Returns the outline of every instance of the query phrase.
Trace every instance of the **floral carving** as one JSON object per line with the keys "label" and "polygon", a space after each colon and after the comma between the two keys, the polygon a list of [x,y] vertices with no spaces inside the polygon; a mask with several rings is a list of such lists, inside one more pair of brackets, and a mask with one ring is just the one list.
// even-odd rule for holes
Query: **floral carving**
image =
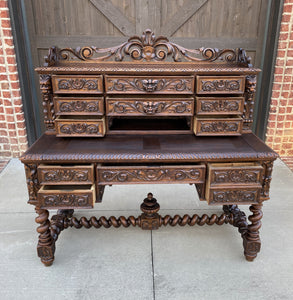
{"label": "floral carving", "polygon": [[90,196],[88,195],[65,194],[60,194],[58,195],[52,194],[54,195],[42,195],[41,197],[45,206],[49,207],[68,206],[75,206],[79,207],[86,206],[90,205]]}
{"label": "floral carving", "polygon": [[172,91],[180,91],[178,92],[187,91],[191,91],[192,80],[184,79],[167,79],[169,80],[163,79],[132,79],[134,80],[118,78],[120,79],[108,79],[109,87],[109,91],[116,91],[120,92],[123,91],[135,90],[145,92],[156,92],[165,90]]}
{"label": "floral carving", "polygon": [[67,170],[66,170],[52,170],[48,171],[43,171],[44,180],[48,182],[52,182],[69,181],[80,181],[80,182],[89,180],[88,179],[88,171]]}
{"label": "floral carving", "polygon": [[97,124],[78,123],[77,123],[74,123],[70,124],[61,124],[60,127],[60,132],[64,134],[98,134],[99,132],[99,125]]}
{"label": "floral carving", "polygon": [[204,112],[236,112],[240,111],[240,106],[241,102],[238,100],[201,100],[201,111]]}
{"label": "floral carving", "polygon": [[206,92],[217,91],[236,91],[240,90],[240,80],[202,80],[202,91]]}
{"label": "floral carving", "polygon": [[214,175],[213,182],[216,183],[258,183],[259,181],[259,176],[260,172],[258,171],[239,170],[235,170],[229,171],[225,170],[227,171],[214,171]]}
{"label": "floral carving", "polygon": [[69,90],[74,89],[79,90],[83,89],[92,90],[97,90],[98,88],[98,84],[97,80],[80,78],[75,78],[77,79],[58,79],[58,88],[61,89]]}
{"label": "floral carving", "polygon": [[36,205],[37,203],[37,193],[39,189],[39,185],[37,173],[37,165],[35,164],[27,164],[25,165],[26,179],[29,197],[29,203],[32,204]]}
{"label": "floral carving", "polygon": [[252,129],[253,120],[254,104],[254,99],[256,91],[256,75],[248,75],[250,76],[246,76],[245,95],[243,118],[244,122],[243,123],[243,130],[246,131],[251,131]]}
{"label": "floral carving", "polygon": [[212,191],[212,201],[209,203],[223,203],[227,202],[228,203],[232,203],[239,202],[239,203],[243,202],[256,203],[258,200],[258,190],[251,191],[233,190],[231,190],[226,191]]}
{"label": "floral carving", "polygon": [[191,102],[180,101],[164,102],[142,101],[136,101],[132,102],[128,101],[118,101],[113,103],[109,103],[111,108],[108,113],[124,114],[131,113],[139,113],[149,115],[159,114],[164,112],[176,114],[187,113],[191,113]]}
{"label": "floral carving", "polygon": [[218,133],[221,132],[238,132],[239,130],[239,122],[232,122],[218,121],[212,122],[206,121],[208,122],[202,122],[201,125],[200,132]]}
{"label": "floral carving", "polygon": [[156,38],[154,34],[150,29],[146,29],[143,33],[141,37],[137,36],[130,37],[128,41],[116,46],[109,48],[98,48],[93,46],[79,47],[75,49],[71,48],[66,48],[60,49],[56,47],[49,48],[49,54],[45,58],[45,66],[50,66],[55,64],[61,60],[67,60],[78,59],[83,61],[88,60],[104,61],[113,58],[117,61],[123,61],[126,55],[133,60],[156,61],[164,61],[167,57],[171,57],[176,63],[183,59],[189,61],[194,61],[198,62],[203,61],[223,61],[227,63],[238,63],[245,66],[251,67],[250,63],[251,59],[246,54],[245,50],[240,48],[234,49],[201,48],[195,49],[188,49],[169,41],[166,37],[160,36]]}
{"label": "floral carving", "polygon": [[73,112],[88,112],[90,113],[95,112],[99,112],[99,106],[97,102],[95,101],[82,101],[76,100],[78,101],[71,101],[61,102],[59,106],[59,111],[62,112],[68,112],[66,113]]}

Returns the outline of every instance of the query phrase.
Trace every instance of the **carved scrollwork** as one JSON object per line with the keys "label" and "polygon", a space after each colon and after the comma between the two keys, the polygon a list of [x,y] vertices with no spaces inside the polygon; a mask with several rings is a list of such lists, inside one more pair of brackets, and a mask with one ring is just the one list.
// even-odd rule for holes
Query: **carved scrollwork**
{"label": "carved scrollwork", "polygon": [[76,100],[78,101],[70,101],[62,102],[59,107],[59,111],[62,112],[92,112],[99,112],[99,106],[97,102],[95,101],[82,101]]}
{"label": "carved scrollwork", "polygon": [[257,190],[253,191],[232,190],[228,190],[226,191],[212,191],[212,201],[209,203],[238,203],[245,202],[252,203],[256,203],[258,199],[258,192]]}
{"label": "carved scrollwork", "polygon": [[46,195],[42,196],[43,198],[44,205],[48,207],[68,206],[81,207],[86,206],[90,204],[90,199],[89,195],[85,195],[67,194],[60,194],[58,195],[55,194],[51,195]]}
{"label": "carved scrollwork", "polygon": [[272,179],[271,174],[272,176],[273,166],[273,161],[267,161],[263,163],[264,171],[262,188],[261,192],[261,196],[263,200],[265,200],[269,199],[269,195],[270,185]]}
{"label": "carved scrollwork", "polygon": [[117,101],[112,104],[112,109],[108,112],[113,113],[121,114],[134,113],[139,113],[149,115],[159,114],[164,112],[180,114],[183,113],[191,113],[191,103],[189,102],[181,101],[163,102],[141,101],[129,102],[131,101]]}
{"label": "carved scrollwork", "polygon": [[201,111],[206,112],[236,112],[240,111],[240,102],[236,100],[219,100],[215,101],[209,100],[201,100]]}
{"label": "carved scrollwork", "polygon": [[43,171],[44,173],[44,180],[48,182],[52,182],[69,181],[80,181],[80,182],[89,180],[88,179],[88,171],[68,170],[53,170],[49,171]]}
{"label": "carved scrollwork", "polygon": [[202,80],[202,91],[206,92],[217,91],[236,91],[240,90],[240,80]]}
{"label": "carved scrollwork", "polygon": [[98,134],[99,132],[99,124],[95,124],[79,123],[66,124],[68,123],[64,124],[63,123],[60,127],[60,132],[64,134]]}
{"label": "carved scrollwork", "polygon": [[254,104],[254,99],[256,91],[256,75],[248,75],[247,77],[246,75],[245,95],[244,109],[243,114],[243,121],[244,119],[243,126],[243,130],[246,131],[251,131],[252,129],[253,120]]}
{"label": "carved scrollwork", "polygon": [[230,122],[220,121],[216,121],[214,122],[202,122],[201,125],[200,132],[218,133],[221,132],[238,132],[239,130],[239,122]]}
{"label": "carved scrollwork", "polygon": [[92,90],[97,90],[98,88],[98,84],[97,80],[91,79],[78,78],[74,79],[58,79],[58,88],[61,90],[70,90],[74,89],[79,90],[83,89]]}
{"label": "carved scrollwork", "polygon": [[29,203],[32,204],[36,205],[37,203],[37,193],[39,189],[39,185],[37,171],[37,165],[35,164],[25,164],[26,179],[29,197]]}
{"label": "carved scrollwork", "polygon": [[259,182],[259,171],[238,170],[233,170],[229,171],[225,170],[226,171],[214,171],[214,178],[213,182],[216,183],[231,183],[229,182],[236,183],[255,183]]}
{"label": "carved scrollwork", "polygon": [[117,92],[133,90],[144,92],[156,92],[165,90],[182,92],[183,91],[191,91],[191,80],[185,79],[132,79],[134,80],[125,79],[119,78],[121,79],[109,79],[109,91],[119,91]]}
{"label": "carved scrollwork", "polygon": [[128,41],[116,46],[109,48],[98,48],[93,46],[79,47],[75,49],[71,48],[66,48],[60,49],[56,47],[49,48],[49,54],[45,58],[45,66],[50,66],[61,60],[70,60],[74,59],[104,61],[113,58],[117,61],[122,61],[126,56],[133,60],[158,61],[163,61],[169,57],[173,58],[173,61],[178,62],[182,60],[193,61],[197,62],[204,61],[222,61],[228,63],[238,63],[246,66],[251,67],[250,63],[251,59],[247,56],[245,51],[241,48],[233,49],[202,48],[196,49],[188,49],[169,41],[166,37],[160,36],[156,38],[154,34],[150,29],[146,29],[143,33],[141,37],[137,36],[130,37]]}

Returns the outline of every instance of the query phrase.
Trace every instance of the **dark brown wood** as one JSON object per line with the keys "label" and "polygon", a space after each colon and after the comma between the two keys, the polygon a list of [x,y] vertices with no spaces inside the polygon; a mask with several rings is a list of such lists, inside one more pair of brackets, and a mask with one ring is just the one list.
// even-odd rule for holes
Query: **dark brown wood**
{"label": "dark brown wood", "polygon": [[[272,164],[278,155],[250,132],[253,119],[253,107],[257,69],[253,69],[244,50],[202,48],[191,50],[170,42],[164,37],[156,38],[150,30],[146,30],[141,37],[134,36],[124,43],[112,48],[83,47],[78,49],[68,48],[51,48],[46,61],[49,66],[37,69],[40,74],[47,132],[20,158],[25,165],[30,204],[37,206],[40,237],[39,238],[38,253],[44,263],[49,266],[54,260],[55,242],[62,231],[69,227],[101,228],[138,226],[144,229],[154,230],[167,225],[192,226],[196,225],[230,224],[237,227],[243,239],[244,253],[248,260],[253,260],[260,248],[259,233],[262,201],[269,199]],[[137,217],[96,217],[76,219],[73,215],[73,209],[92,209],[96,202],[101,202],[106,185],[121,184],[143,184],[147,183],[195,184],[201,200],[211,205],[224,205],[223,215],[162,216],[158,213],[160,206],[150,192],[141,205],[142,214]],[[245,215],[236,205],[250,205],[253,215],[249,217],[251,224],[247,224]],[[49,222],[47,209],[61,209]],[[178,62],[184,58],[190,63]]]}

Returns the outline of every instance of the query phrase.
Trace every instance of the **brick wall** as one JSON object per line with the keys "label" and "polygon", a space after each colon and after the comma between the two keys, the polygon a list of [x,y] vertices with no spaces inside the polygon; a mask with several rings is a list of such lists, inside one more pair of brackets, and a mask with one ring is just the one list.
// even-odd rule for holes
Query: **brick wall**
{"label": "brick wall", "polygon": [[8,7],[7,0],[0,0],[0,22],[1,20],[0,29],[0,159],[13,157],[17,157],[27,149],[27,141],[24,117],[22,109],[22,102],[19,84],[15,54]]}
{"label": "brick wall", "polygon": [[276,64],[274,78],[272,94],[270,111],[266,136],[266,143],[276,151],[292,170],[293,168],[293,80],[293,0],[285,0],[282,17]]}

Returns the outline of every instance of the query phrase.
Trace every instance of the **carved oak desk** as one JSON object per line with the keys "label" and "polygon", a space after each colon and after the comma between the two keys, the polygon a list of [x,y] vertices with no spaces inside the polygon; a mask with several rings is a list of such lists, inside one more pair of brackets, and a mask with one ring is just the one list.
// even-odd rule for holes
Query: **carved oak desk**
{"label": "carved oak desk", "polygon": [[[105,49],[86,47],[76,49],[52,47],[49,51],[45,67],[37,68],[43,99],[46,132],[20,159],[25,165],[30,204],[36,205],[39,239],[37,249],[42,262],[46,265],[51,265],[54,259],[55,243],[61,231],[69,227],[120,227],[139,226],[143,229],[157,229],[161,226],[219,224],[228,223],[238,228],[243,240],[245,259],[252,261],[260,250],[259,230],[262,216],[262,201],[269,199],[269,190],[273,162],[278,156],[251,132],[256,81],[256,75],[260,70],[253,68],[243,49],[201,49],[189,50],[170,42],[164,37],[156,38],[150,30],[146,30],[140,38],[136,36],[116,47]],[[137,217],[96,217],[76,219],[73,215],[75,209],[91,209],[96,202],[101,202],[105,185],[118,184],[140,184],[145,183],[194,184],[201,199],[211,205],[222,205],[224,211],[222,215],[162,216],[158,213],[160,206],[150,192],[141,205],[142,214]],[[239,204],[250,205],[251,214],[248,225],[245,214],[238,209]],[[58,213],[49,219],[49,209],[58,209]],[[179,62],[180,57],[191,62]],[[133,60],[121,62],[126,57]],[[105,61],[114,57],[116,61]],[[172,63],[165,60],[172,57]]]}

